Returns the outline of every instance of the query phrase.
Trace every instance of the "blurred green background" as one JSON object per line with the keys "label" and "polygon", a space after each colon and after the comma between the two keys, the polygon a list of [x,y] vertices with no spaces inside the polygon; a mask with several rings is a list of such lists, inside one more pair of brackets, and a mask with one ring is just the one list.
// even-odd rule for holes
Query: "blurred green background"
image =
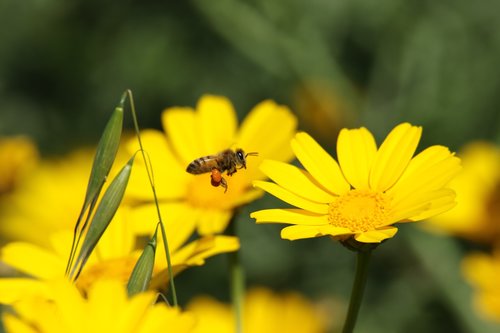
{"label": "blurred green background", "polygon": [[[338,131],[342,127],[366,126],[381,140],[396,123],[407,121],[425,127],[421,146],[443,143],[455,150],[473,139],[500,140],[500,2],[492,0],[470,1],[333,0],[179,1],[109,1],[1,0],[0,8],[0,135],[26,134],[34,138],[45,156],[63,153],[83,144],[95,144],[109,115],[125,89],[133,89],[142,128],[160,128],[160,113],[166,106],[194,104],[203,93],[226,95],[233,101],[241,118],[259,101],[270,98],[290,106],[300,119],[299,128],[308,131],[332,152]],[[404,225],[397,236],[375,252],[357,332],[488,332],[488,325],[477,320],[471,310],[470,290],[460,275],[459,262],[465,248],[456,240],[427,235],[413,226]],[[238,221],[242,239],[242,254],[248,273],[248,285],[263,284],[279,290],[298,289],[314,299],[326,299],[333,309],[348,298],[353,277],[354,255],[326,238],[291,242],[279,240],[279,226],[256,226],[249,219],[248,212],[280,203],[267,196],[244,210]],[[184,302],[197,293],[205,292],[227,299],[226,258],[222,256],[209,260],[207,266],[186,271],[178,279],[180,299]],[[331,318],[341,326],[343,312]]]}

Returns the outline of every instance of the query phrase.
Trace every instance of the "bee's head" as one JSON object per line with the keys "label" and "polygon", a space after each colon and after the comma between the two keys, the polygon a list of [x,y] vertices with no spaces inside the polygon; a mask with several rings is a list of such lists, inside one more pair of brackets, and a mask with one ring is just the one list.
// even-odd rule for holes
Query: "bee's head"
{"label": "bee's head", "polygon": [[252,152],[245,154],[243,150],[239,148],[240,149],[236,149],[235,155],[236,154],[237,163],[242,166],[241,167],[246,169],[246,157],[249,156],[256,156],[259,154],[256,152]]}

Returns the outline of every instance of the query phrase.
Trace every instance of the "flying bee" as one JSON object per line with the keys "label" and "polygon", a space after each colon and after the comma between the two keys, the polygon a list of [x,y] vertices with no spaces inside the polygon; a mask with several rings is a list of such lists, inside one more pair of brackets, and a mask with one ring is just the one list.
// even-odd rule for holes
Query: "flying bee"
{"label": "flying bee", "polygon": [[227,149],[218,153],[218,154],[201,157],[192,161],[187,167],[186,171],[192,174],[201,174],[211,172],[211,184],[215,187],[221,186],[225,189],[224,194],[227,190],[227,182],[222,175],[226,171],[228,176],[232,176],[238,169],[245,168],[246,170],[246,157],[251,156],[257,156],[258,152],[251,152],[245,154],[243,150],[238,148],[237,150]]}

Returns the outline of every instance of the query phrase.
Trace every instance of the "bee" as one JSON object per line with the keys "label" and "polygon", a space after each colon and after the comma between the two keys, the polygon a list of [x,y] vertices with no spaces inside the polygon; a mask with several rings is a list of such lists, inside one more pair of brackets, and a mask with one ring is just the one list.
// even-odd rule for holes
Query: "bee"
{"label": "bee", "polygon": [[245,168],[246,170],[246,157],[251,156],[258,156],[258,152],[251,152],[245,154],[243,150],[238,148],[237,150],[227,149],[214,155],[205,156],[194,160],[188,165],[186,170],[188,173],[195,174],[211,173],[211,184],[215,187],[221,186],[225,189],[223,193],[227,193],[227,182],[222,175],[226,171],[228,176],[232,176],[238,169]]}

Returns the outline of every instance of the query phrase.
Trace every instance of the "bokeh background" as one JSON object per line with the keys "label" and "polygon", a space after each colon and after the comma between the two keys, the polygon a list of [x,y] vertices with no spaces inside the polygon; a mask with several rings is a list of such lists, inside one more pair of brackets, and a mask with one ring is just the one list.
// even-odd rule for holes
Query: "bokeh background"
{"label": "bokeh background", "polygon": [[[308,131],[333,154],[338,130],[343,127],[367,126],[381,140],[393,126],[405,120],[424,127],[421,147],[441,143],[456,151],[471,140],[484,139],[498,143],[500,139],[500,2],[492,0],[470,1],[333,0],[179,1],[109,1],[1,0],[0,8],[0,136],[24,134],[34,139],[44,157],[63,154],[82,146],[95,144],[109,115],[125,89],[133,90],[142,128],[160,128],[160,114],[164,108],[176,105],[194,105],[201,95],[207,93],[227,96],[233,101],[241,119],[258,102],[269,98],[289,106],[299,117],[299,128]],[[375,252],[357,332],[493,332],[496,328],[479,318],[472,308],[471,291],[460,271],[460,258],[472,246],[454,238],[429,234],[415,226],[404,225],[397,236]],[[354,270],[354,254],[326,238],[292,242],[279,240],[279,226],[254,224],[247,214],[255,209],[282,204],[268,196],[243,209],[238,221],[248,285],[266,285],[278,290],[298,290],[330,310],[333,326],[342,324],[345,303],[349,296]],[[195,294],[208,293],[227,300],[227,258],[220,256],[209,260],[206,266],[188,270],[177,279],[180,302],[186,302]]]}

